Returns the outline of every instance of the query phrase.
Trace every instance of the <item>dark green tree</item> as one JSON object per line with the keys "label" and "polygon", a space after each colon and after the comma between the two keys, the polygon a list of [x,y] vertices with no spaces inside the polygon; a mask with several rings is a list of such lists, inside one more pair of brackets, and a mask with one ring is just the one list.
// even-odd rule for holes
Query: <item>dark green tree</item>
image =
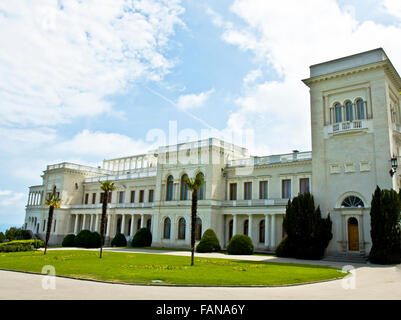
{"label": "dark green tree", "polygon": [[371,220],[371,231],[372,247],[369,255],[369,259],[372,263],[385,264],[397,264],[401,262],[401,246],[400,223],[400,211],[401,207],[400,194],[393,190],[381,190],[378,185],[372,197],[370,214]]}
{"label": "dark green tree", "polygon": [[332,226],[330,215],[326,218],[322,218],[320,208],[315,208],[313,196],[309,193],[299,195],[292,200],[289,200],[286,209],[286,214],[284,218],[283,225],[287,235],[281,242],[276,249],[277,256],[286,257],[293,257],[303,259],[320,259],[324,256],[324,252],[329,242],[332,238],[332,234],[331,230]]}
{"label": "dark green tree", "polygon": [[4,242],[5,240],[6,242],[6,237],[3,232],[0,232],[0,243]]}

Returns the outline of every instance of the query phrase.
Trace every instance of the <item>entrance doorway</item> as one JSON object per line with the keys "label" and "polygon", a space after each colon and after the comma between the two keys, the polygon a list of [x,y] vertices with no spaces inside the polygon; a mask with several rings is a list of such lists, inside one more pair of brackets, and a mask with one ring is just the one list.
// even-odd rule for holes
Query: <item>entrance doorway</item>
{"label": "entrance doorway", "polygon": [[351,251],[359,251],[359,235],[358,220],[353,217],[348,219],[348,249]]}

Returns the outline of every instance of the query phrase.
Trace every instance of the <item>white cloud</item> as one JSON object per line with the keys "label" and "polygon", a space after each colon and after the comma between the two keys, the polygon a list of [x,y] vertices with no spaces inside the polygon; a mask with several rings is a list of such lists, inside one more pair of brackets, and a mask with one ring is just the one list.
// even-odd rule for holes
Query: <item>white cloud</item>
{"label": "white cloud", "polygon": [[[307,0],[303,1],[285,0],[279,2],[252,0],[235,0],[230,10],[241,18],[246,25],[227,23],[212,16],[214,23],[222,28],[222,39],[228,43],[235,45],[241,50],[251,52],[254,56],[259,69],[266,67],[272,68],[279,76],[281,80],[271,80],[252,84],[253,75],[251,71],[244,79],[244,90],[235,101],[239,108],[230,115],[227,125],[227,129],[236,130],[247,127],[255,130],[256,144],[263,153],[289,152],[293,149],[305,150],[310,148],[310,129],[309,90],[300,80],[309,77],[309,65],[376,48],[383,47],[396,67],[401,68],[401,48],[394,39],[401,39],[401,25],[385,26],[371,21],[361,22],[357,21],[349,7],[343,11],[334,0]],[[391,3],[393,11],[398,10],[399,1],[385,0],[388,7]]]}
{"label": "white cloud", "polygon": [[22,193],[17,193],[10,190],[0,190],[0,206],[14,206],[16,205],[20,207],[25,205],[24,197],[26,199],[26,195]]}
{"label": "white cloud", "polygon": [[177,25],[183,25],[180,16],[184,11],[180,4],[180,0],[165,1],[161,0],[146,0],[130,1],[126,0],[98,1],[93,0],[81,1],[20,0],[0,2],[0,36],[2,43],[0,54],[0,124],[54,126],[80,116],[94,116],[110,111],[111,107],[108,96],[123,91],[134,81],[159,80],[170,71],[174,64],[167,56],[168,40]]}
{"label": "white cloud", "polygon": [[262,71],[260,69],[257,69],[250,71],[245,77],[243,81],[245,86],[253,83],[258,79],[262,77]]}
{"label": "white cloud", "polygon": [[206,102],[214,91],[214,89],[211,89],[211,90],[197,94],[191,94],[183,95],[179,96],[177,103],[178,108],[182,109],[183,110],[187,110],[199,108],[203,107]]}

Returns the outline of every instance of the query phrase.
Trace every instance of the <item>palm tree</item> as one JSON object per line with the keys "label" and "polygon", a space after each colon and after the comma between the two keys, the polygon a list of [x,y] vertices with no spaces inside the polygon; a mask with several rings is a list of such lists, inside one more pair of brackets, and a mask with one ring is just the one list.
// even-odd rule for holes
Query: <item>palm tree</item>
{"label": "palm tree", "polygon": [[195,241],[195,228],[197,212],[198,192],[199,189],[203,186],[204,182],[203,175],[199,174],[194,178],[190,179],[186,177],[185,181],[188,187],[188,189],[192,191],[191,217],[191,266],[195,265],[194,264]]}
{"label": "palm tree", "polygon": [[60,198],[56,196],[56,186],[54,186],[53,191],[53,192],[46,200],[45,205],[49,206],[49,214],[47,224],[46,237],[44,254],[46,254],[47,250],[48,243],[50,236],[52,223],[54,211],[55,208],[59,209],[60,207]]}
{"label": "palm tree", "polygon": [[101,227],[100,231],[101,235],[100,257],[101,259],[102,257],[102,250],[104,243],[105,228],[107,211],[107,205],[109,197],[109,195],[115,188],[114,183],[111,182],[107,180],[108,181],[100,182],[101,186],[101,190],[104,190],[102,206]]}

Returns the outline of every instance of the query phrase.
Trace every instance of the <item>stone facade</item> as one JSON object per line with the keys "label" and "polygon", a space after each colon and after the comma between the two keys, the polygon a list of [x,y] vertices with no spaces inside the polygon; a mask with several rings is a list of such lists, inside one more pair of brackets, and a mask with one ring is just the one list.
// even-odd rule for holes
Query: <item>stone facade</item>
{"label": "stone facade", "polygon": [[143,155],[104,161],[102,167],[95,168],[68,163],[49,165],[43,173],[43,185],[30,187],[30,194],[26,210],[25,227],[43,237],[48,210],[44,205],[44,199],[55,185],[61,197],[61,209],[55,210],[55,223],[52,230],[52,244],[60,244],[64,235],[86,229],[100,231],[101,193],[99,181],[112,180],[116,186],[109,205],[106,242],[118,232],[124,233],[129,241],[139,227],[149,227],[153,236],[152,246],[173,247],[189,247],[191,195],[184,187],[183,176],[193,177],[203,173],[205,183],[198,206],[197,238],[208,228],[214,229],[223,247],[227,245],[230,237],[238,233],[246,233],[251,237],[257,250],[273,250],[284,236],[282,223],[287,201],[301,192],[311,191],[324,216],[330,213],[333,223],[333,237],[326,254],[344,253],[368,253],[371,247],[369,206],[375,187],[400,189],[400,174],[391,172],[391,159],[397,159],[401,151],[401,123],[399,93],[401,89],[401,80],[382,48],[311,66],[311,77],[302,81],[310,88],[311,114],[312,152],[300,152],[262,157],[249,156],[246,149],[212,138],[195,142],[163,147]]}

